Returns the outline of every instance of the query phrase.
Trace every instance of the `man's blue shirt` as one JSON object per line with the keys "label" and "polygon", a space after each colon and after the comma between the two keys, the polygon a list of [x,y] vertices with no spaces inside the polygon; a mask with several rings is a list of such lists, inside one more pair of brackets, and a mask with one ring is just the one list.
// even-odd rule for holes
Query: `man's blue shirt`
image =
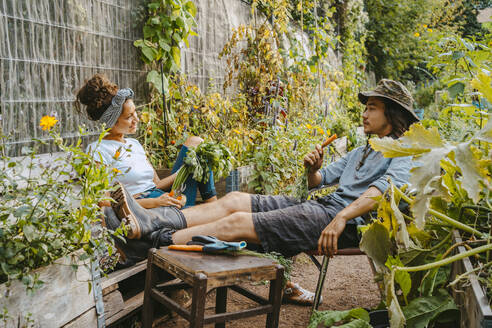
{"label": "man's blue shirt", "polygon": [[[382,154],[371,149],[367,149],[368,153],[363,165],[356,170],[364,155],[365,146],[361,146],[353,150],[337,161],[321,169],[320,171],[322,178],[321,185],[329,185],[338,184],[337,190],[326,197],[339,203],[345,207],[361,196],[369,187],[374,186],[384,193],[389,186],[388,177],[392,182],[395,186],[400,187],[408,183],[412,166],[412,161],[411,157],[384,158]],[[363,219],[359,217],[355,219],[355,223],[359,224],[363,223]],[[324,202],[322,197],[319,201]]]}

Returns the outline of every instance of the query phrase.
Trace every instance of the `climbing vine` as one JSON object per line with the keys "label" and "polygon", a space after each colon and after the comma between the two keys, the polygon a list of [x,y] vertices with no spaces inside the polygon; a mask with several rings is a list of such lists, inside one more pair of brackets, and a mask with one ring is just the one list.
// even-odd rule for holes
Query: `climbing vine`
{"label": "climbing vine", "polygon": [[[168,92],[168,75],[179,71],[181,59],[181,47],[184,43],[188,47],[188,37],[198,35],[193,29],[196,25],[194,18],[197,10],[195,4],[190,0],[151,0],[147,5],[147,19],[143,27],[143,39],[135,40],[134,45],[140,50],[142,60],[146,63],[151,65],[151,69],[147,76],[147,82],[149,82],[160,92]],[[157,71],[159,62],[161,65],[161,74]]]}

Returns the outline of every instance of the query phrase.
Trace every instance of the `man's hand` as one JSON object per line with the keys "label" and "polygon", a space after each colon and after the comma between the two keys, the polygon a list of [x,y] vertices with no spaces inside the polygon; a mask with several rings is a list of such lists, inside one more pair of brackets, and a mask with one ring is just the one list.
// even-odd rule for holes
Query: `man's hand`
{"label": "man's hand", "polygon": [[318,252],[328,255],[332,257],[337,253],[338,247],[338,239],[341,234],[345,228],[346,224],[346,220],[343,218],[337,215],[326,227],[322,232],[320,237],[318,241]]}
{"label": "man's hand", "polygon": [[322,166],[323,162],[323,156],[324,154],[323,149],[320,145],[316,145],[315,150],[314,150],[310,153],[307,154],[304,158],[304,166],[309,169],[309,173],[314,173],[318,171]]}

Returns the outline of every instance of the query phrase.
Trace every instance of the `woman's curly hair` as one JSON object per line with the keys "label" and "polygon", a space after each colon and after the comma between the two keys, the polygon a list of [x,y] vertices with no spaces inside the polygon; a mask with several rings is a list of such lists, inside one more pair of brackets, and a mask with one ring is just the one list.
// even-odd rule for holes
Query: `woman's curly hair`
{"label": "woman's curly hair", "polygon": [[77,107],[80,111],[79,103],[86,105],[86,110],[90,119],[95,121],[99,119],[111,103],[112,99],[116,94],[118,90],[117,84],[112,83],[105,75],[97,73],[83,85],[77,93],[76,97],[77,101]]}

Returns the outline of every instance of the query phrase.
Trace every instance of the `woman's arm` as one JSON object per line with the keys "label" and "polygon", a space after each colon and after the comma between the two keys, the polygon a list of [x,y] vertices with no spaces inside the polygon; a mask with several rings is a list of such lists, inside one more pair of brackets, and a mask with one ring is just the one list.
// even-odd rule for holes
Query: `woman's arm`
{"label": "woman's arm", "polygon": [[156,185],[157,188],[164,190],[169,190],[171,187],[177,175],[177,172],[170,175],[162,179],[159,178],[156,171],[154,169],[154,176],[153,180]]}
{"label": "woman's arm", "polygon": [[149,198],[137,199],[137,202],[143,207],[148,209],[153,208],[164,206],[174,206],[178,208],[178,209],[182,207],[186,202],[186,198],[183,194],[181,200],[175,198],[170,196],[166,193],[156,198]]}

